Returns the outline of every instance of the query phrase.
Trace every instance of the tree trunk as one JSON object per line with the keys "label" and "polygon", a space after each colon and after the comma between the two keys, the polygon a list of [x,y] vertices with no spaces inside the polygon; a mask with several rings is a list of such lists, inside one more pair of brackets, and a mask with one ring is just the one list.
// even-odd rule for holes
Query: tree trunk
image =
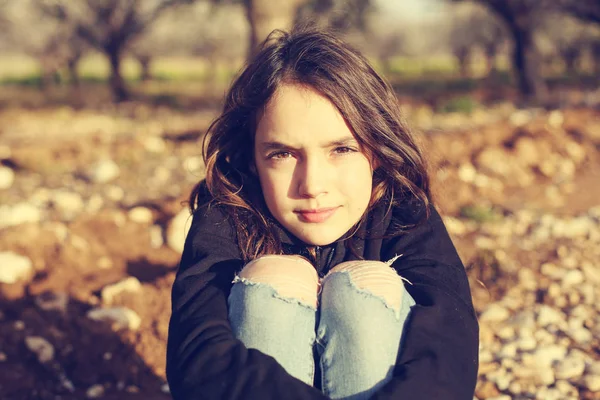
{"label": "tree trunk", "polygon": [[514,40],[513,59],[513,66],[515,70],[519,92],[526,100],[535,100],[540,103],[545,103],[548,96],[548,88],[541,74],[540,65],[540,58],[534,40],[532,30],[528,27],[518,27],[515,23],[511,23],[510,26],[512,35]]}
{"label": "tree trunk", "polygon": [[496,61],[497,51],[496,46],[490,44],[485,47],[484,51],[485,63],[485,70],[484,77],[490,77],[496,75],[497,71]]}
{"label": "tree trunk", "polygon": [[69,74],[69,79],[71,86],[75,87],[79,87],[80,85],[80,81],[78,76],[77,67],[77,66],[79,62],[79,57],[75,58],[69,58],[67,61],[67,66]]}
{"label": "tree trunk", "polygon": [[454,54],[458,62],[459,66],[459,72],[461,78],[467,78],[470,76],[469,67],[469,56],[470,52],[467,47],[462,47],[454,50]]}
{"label": "tree trunk", "polygon": [[278,29],[289,31],[293,26],[295,15],[298,8],[305,0],[288,0],[284,1],[258,0],[244,0],[244,5],[248,22],[250,26],[248,58],[252,58],[259,49],[259,45],[264,41],[273,30]]}
{"label": "tree trunk", "polygon": [[566,74],[573,76],[577,73],[577,62],[579,57],[579,53],[577,49],[565,49],[562,54],[563,60],[565,64],[565,70]]}
{"label": "tree trunk", "polygon": [[105,51],[108,56],[111,68],[110,85],[113,96],[114,102],[120,102],[128,100],[129,96],[125,83],[122,77],[120,69],[121,61],[121,49],[115,46],[105,48]]}
{"label": "tree trunk", "polygon": [[151,80],[152,78],[150,70],[151,62],[151,57],[146,55],[142,56],[138,56],[137,59],[140,64],[141,68],[141,76],[140,78],[142,82],[147,82]]}

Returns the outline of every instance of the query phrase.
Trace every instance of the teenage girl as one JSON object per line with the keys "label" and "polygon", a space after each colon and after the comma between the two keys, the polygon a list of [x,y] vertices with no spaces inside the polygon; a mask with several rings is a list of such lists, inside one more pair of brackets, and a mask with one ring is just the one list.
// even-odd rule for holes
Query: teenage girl
{"label": "teenage girl", "polygon": [[173,399],[457,399],[472,400],[476,381],[478,358],[478,326],[463,265],[432,202],[425,158],[405,122],[392,89],[356,50],[326,32],[305,29],[271,36],[256,57],[245,67],[228,92],[223,111],[208,130],[204,152],[207,178],[199,183],[190,197],[193,219],[173,289],[167,356],[167,375]]}

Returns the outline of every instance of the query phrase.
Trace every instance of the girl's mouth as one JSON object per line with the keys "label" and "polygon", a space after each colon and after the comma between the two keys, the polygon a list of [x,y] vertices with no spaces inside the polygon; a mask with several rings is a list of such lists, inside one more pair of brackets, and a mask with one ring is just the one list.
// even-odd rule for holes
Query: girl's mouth
{"label": "girl's mouth", "polygon": [[325,208],[310,210],[301,210],[295,211],[303,222],[312,223],[319,223],[324,221],[331,217],[336,211],[339,207],[333,207],[329,208]]}

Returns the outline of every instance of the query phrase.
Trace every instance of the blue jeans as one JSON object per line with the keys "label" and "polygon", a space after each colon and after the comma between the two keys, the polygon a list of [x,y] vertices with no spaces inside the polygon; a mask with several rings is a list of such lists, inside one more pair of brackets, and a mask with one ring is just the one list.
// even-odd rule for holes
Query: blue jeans
{"label": "blue jeans", "polygon": [[[288,373],[310,385],[317,385],[326,396],[335,399],[367,399],[390,380],[401,345],[402,333],[411,308],[416,303],[404,288],[400,308],[395,310],[387,305],[384,299],[354,285],[348,272],[338,271],[327,275],[321,282],[320,305],[316,308],[294,299],[281,297],[270,285],[236,277],[228,301],[230,322],[235,335],[249,348],[254,348],[273,357],[285,368]],[[319,371],[321,378],[315,382],[315,375]]]}

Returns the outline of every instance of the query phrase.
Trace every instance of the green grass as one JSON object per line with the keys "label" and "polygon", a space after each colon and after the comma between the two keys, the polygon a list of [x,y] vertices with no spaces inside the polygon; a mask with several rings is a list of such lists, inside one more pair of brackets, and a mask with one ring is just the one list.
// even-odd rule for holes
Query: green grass
{"label": "green grass", "polygon": [[494,208],[490,206],[480,205],[465,205],[460,210],[460,215],[465,218],[472,220],[478,223],[495,222],[501,220],[501,215],[499,211]]}

